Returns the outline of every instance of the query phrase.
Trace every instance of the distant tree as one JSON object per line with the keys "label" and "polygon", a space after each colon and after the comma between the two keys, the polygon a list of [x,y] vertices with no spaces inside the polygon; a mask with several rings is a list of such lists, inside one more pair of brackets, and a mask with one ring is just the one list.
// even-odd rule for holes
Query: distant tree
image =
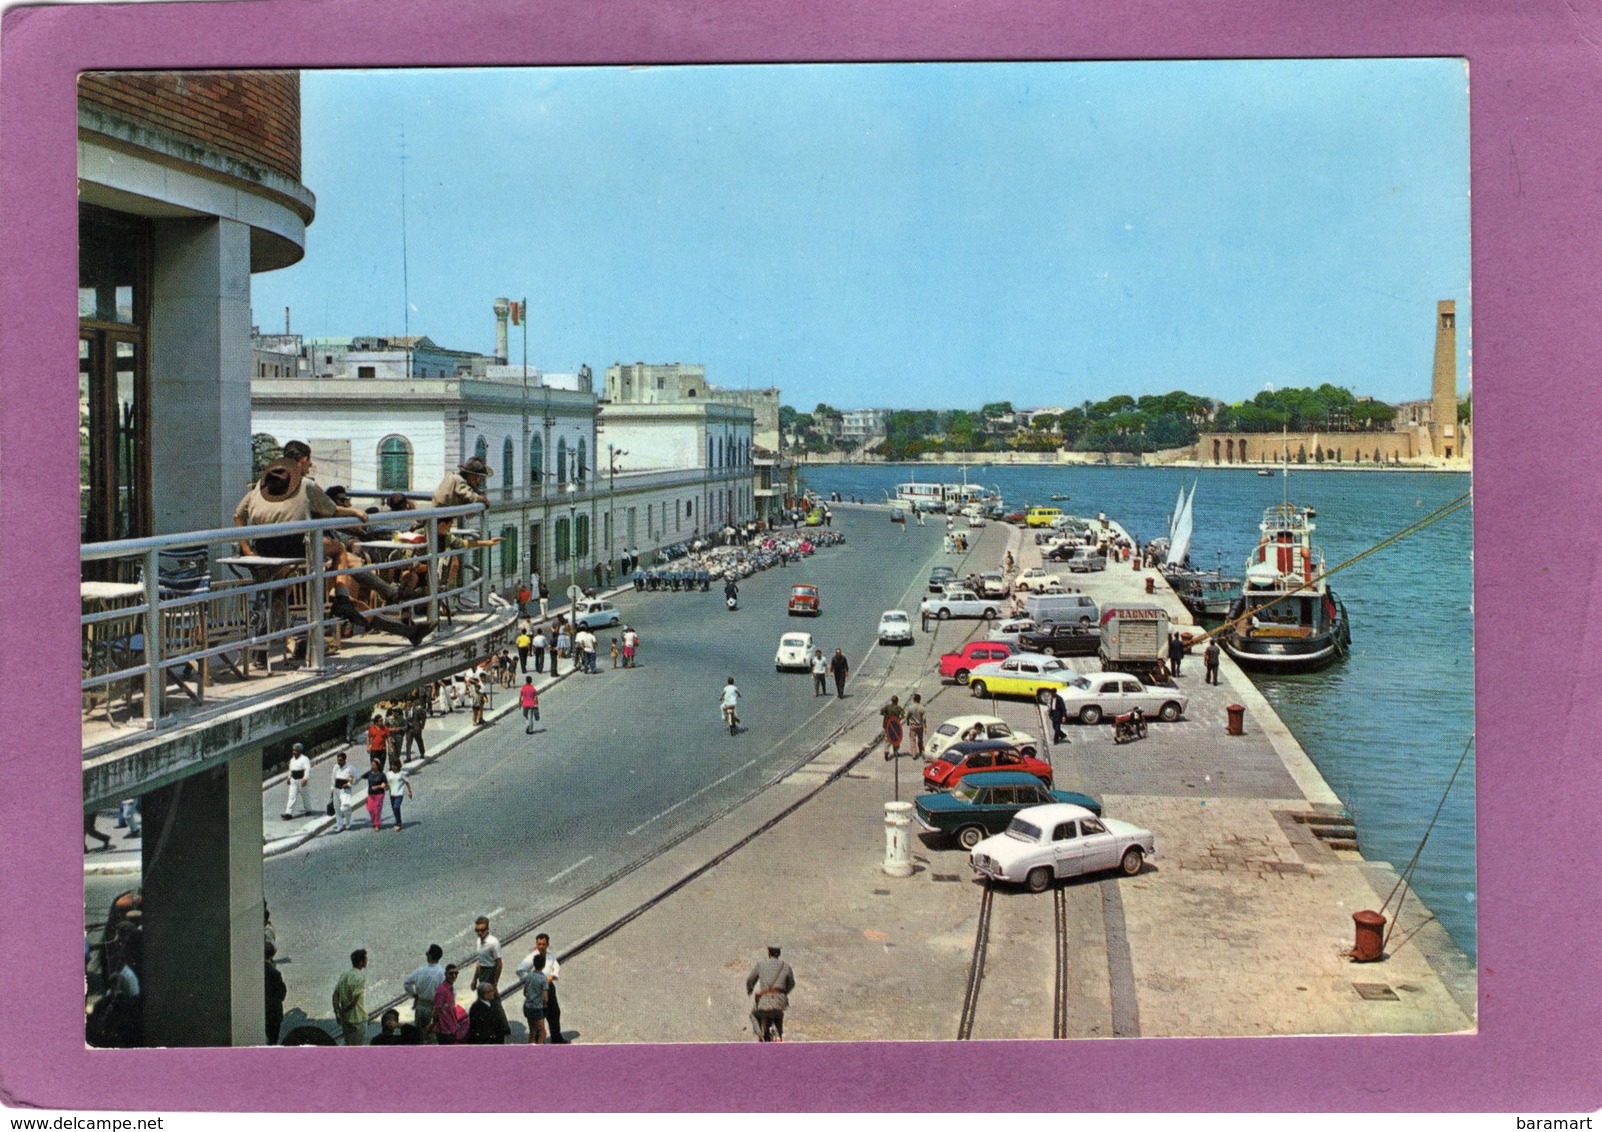
{"label": "distant tree", "polygon": [[1031,418],[1031,429],[1037,432],[1048,433],[1056,431],[1059,418],[1056,414],[1043,413],[1045,414],[1037,414]]}
{"label": "distant tree", "polygon": [[1014,411],[1012,403],[1008,401],[986,403],[981,410],[981,416],[985,418],[993,418],[1012,415]]}
{"label": "distant tree", "polygon": [[1472,396],[1471,394],[1458,404],[1457,418],[1459,423],[1471,423],[1472,415]]}
{"label": "distant tree", "polygon": [[801,415],[792,406],[781,405],[779,411],[779,427],[786,432],[794,431]]}

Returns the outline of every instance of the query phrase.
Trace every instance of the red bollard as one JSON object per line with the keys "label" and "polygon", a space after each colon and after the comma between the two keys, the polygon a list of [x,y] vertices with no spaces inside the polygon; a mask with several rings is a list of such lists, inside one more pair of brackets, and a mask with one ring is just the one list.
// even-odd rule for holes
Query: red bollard
{"label": "red bollard", "polygon": [[1349,954],[1351,959],[1356,962],[1374,962],[1384,958],[1383,947],[1383,933],[1386,922],[1385,916],[1378,912],[1366,910],[1353,913],[1355,927],[1355,946]]}
{"label": "red bollard", "polygon": [[1154,594],[1155,590],[1155,579],[1148,575],[1145,580],[1145,592],[1149,595]]}
{"label": "red bollard", "polygon": [[1244,736],[1243,718],[1245,709],[1243,704],[1228,704],[1226,708],[1228,718],[1227,723],[1226,734],[1232,736]]}

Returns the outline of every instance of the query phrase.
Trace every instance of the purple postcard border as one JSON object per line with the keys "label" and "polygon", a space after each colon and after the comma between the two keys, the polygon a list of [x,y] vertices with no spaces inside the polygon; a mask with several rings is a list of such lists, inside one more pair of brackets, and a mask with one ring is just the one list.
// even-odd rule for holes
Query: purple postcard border
{"label": "purple postcard border", "polygon": [[[20,729],[0,750],[0,830],[7,856],[0,883],[0,1096],[12,1107],[278,1110],[287,1098],[331,1111],[437,1109],[439,1094],[436,1050],[386,1050],[385,1073],[364,1087],[360,1056],[340,1050],[85,1051],[74,1004],[80,1002],[82,847],[71,842],[81,790],[73,624],[78,617],[74,387],[35,378],[68,363],[75,325],[75,73],[85,69],[720,62],[1253,57],[1452,56],[1470,60],[1476,440],[1476,543],[1480,1020],[1475,1036],[1160,1040],[974,1045],[964,1051],[960,1090],[919,1051],[899,1044],[573,1047],[571,1072],[527,1074],[523,1049],[479,1049],[475,1090],[450,1089],[452,1107],[489,1110],[1013,1110],[1595,1110],[1602,1102],[1602,936],[1597,931],[1599,781],[1589,726],[1602,704],[1588,661],[1600,654],[1598,446],[1561,439],[1564,424],[1594,418],[1602,400],[1602,277],[1597,198],[1602,181],[1602,9],[1547,0],[1517,5],[1440,0],[1301,3],[937,0],[933,3],[767,0],[759,4],[565,0],[258,0],[242,2],[12,8],[0,39],[0,478],[7,522],[0,524],[0,717]],[[1543,497],[1562,509],[1549,532],[1529,509]]]}

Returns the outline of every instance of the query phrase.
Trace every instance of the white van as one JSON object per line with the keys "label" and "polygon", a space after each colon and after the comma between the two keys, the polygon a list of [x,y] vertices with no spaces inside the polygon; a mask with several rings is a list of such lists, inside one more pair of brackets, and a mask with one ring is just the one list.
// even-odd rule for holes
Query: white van
{"label": "white van", "polygon": [[1024,606],[1029,616],[1038,623],[1068,623],[1075,622],[1093,624],[1099,623],[1100,613],[1097,603],[1086,594],[1055,594],[1033,595],[1025,599]]}

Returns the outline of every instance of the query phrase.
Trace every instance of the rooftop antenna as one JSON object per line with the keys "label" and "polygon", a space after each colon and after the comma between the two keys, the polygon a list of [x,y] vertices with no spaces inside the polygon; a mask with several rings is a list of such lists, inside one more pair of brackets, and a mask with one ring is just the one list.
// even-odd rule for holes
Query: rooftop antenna
{"label": "rooftop antenna", "polygon": [[400,211],[402,234],[403,302],[403,336],[409,337],[409,281],[407,251],[406,202],[405,164],[407,160],[404,133],[404,123],[400,128]]}

